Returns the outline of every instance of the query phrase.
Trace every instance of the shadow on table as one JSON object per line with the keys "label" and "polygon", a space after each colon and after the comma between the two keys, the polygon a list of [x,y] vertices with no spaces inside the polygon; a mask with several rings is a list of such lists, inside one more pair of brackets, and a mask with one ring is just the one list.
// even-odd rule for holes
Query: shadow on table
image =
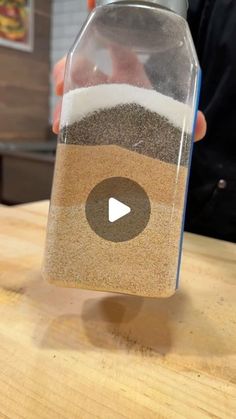
{"label": "shadow on table", "polygon": [[[149,299],[132,296],[110,296],[98,302],[94,299],[90,299],[84,302],[82,317],[88,339],[93,345],[113,349],[118,348],[122,349],[140,351],[143,353],[149,353],[153,350],[161,354],[167,353],[171,346],[171,333],[169,325],[169,312],[168,308],[164,306],[164,300],[156,299]],[[168,300],[166,302],[168,306]]]}
{"label": "shadow on table", "polygon": [[[88,298],[84,298],[83,291],[75,290],[67,290],[68,295],[73,296],[74,302],[69,311],[65,305],[62,314],[57,316],[49,323],[40,340],[40,346],[49,348],[75,350],[91,350],[98,348],[113,350],[137,351],[147,355],[158,354],[164,356],[171,352],[178,356],[184,355],[209,356],[223,356],[229,353],[236,353],[236,347],[233,351],[232,339],[228,342],[222,341],[221,331],[217,329],[217,322],[207,317],[206,313],[193,306],[191,299],[186,293],[179,291],[173,297],[166,299],[151,299],[121,295],[109,295],[102,298],[97,293],[95,298],[89,298],[94,296],[94,292],[85,292]],[[55,302],[57,293],[63,293],[64,290],[53,287]]]}

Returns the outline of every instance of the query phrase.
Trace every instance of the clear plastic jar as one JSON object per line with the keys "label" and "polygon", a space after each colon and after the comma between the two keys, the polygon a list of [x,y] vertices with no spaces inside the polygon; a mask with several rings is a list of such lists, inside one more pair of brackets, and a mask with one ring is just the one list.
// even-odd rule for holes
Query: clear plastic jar
{"label": "clear plastic jar", "polygon": [[51,201],[43,272],[47,280],[59,285],[157,297],[169,296],[174,293],[178,283],[186,192],[191,156],[193,130],[196,116],[200,77],[200,69],[186,19],[171,11],[146,2],[120,2],[96,8],[90,15],[68,55],[65,76],[65,88],[63,100],[54,180]]}

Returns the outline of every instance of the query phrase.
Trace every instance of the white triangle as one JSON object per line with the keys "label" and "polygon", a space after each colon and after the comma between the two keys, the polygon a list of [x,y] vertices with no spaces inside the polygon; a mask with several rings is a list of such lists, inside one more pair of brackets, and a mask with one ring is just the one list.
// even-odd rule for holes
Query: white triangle
{"label": "white triangle", "polygon": [[131,208],[120,201],[114,198],[109,198],[108,205],[108,216],[109,222],[113,223],[114,222],[123,217],[131,212]]}

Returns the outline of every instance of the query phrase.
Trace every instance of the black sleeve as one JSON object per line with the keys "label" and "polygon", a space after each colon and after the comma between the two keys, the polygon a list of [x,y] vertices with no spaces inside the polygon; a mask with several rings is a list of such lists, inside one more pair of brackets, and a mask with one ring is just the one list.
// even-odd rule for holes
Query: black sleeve
{"label": "black sleeve", "polygon": [[189,0],[188,19],[189,26],[193,37],[194,42],[197,43],[197,40],[202,18],[207,1],[205,0]]}
{"label": "black sleeve", "polygon": [[236,137],[235,132],[236,110],[235,104],[236,100],[236,23],[236,0],[190,0],[188,19],[200,63],[202,70],[202,84],[200,102],[200,109],[204,112],[208,127],[205,139],[194,145],[186,217],[186,230],[193,232],[236,242]]}

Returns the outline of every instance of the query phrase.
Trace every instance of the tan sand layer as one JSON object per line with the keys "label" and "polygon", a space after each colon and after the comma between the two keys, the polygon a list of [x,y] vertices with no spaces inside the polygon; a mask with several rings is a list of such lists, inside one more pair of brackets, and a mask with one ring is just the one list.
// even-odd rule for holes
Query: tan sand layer
{"label": "tan sand layer", "polygon": [[170,206],[154,204],[152,208],[150,220],[145,230],[135,238],[127,242],[115,243],[102,239],[92,231],[86,220],[84,206],[59,207],[52,205],[50,211],[44,271],[45,277],[51,282],[66,286],[120,292],[154,297],[171,295],[175,291],[178,260],[182,212],[178,210],[173,211]]}
{"label": "tan sand layer", "polygon": [[172,205],[177,209],[182,209],[183,205],[185,190],[187,171],[185,167],[163,162],[159,160],[130,151],[117,146],[110,145],[102,146],[87,146],[58,144],[52,199],[52,205],[63,206],[71,206],[85,203],[90,192],[98,183],[107,178],[119,176],[128,178],[138,183],[146,192],[151,201],[161,204]]}

